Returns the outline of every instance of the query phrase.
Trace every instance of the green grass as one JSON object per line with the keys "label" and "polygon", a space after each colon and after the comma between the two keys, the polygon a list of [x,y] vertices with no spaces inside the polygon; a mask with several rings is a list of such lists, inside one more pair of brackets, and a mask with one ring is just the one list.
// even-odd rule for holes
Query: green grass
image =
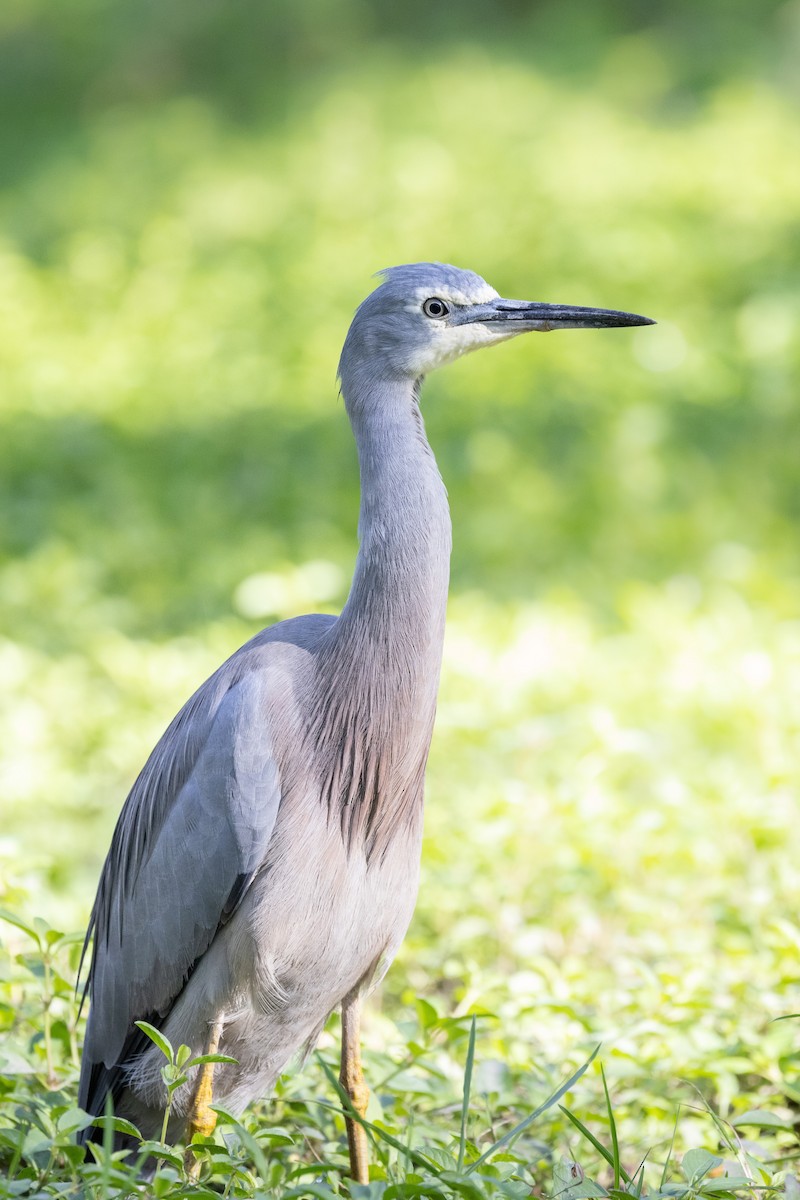
{"label": "green grass", "polygon": [[[795,626],[758,627],[729,590],[705,597],[638,588],[623,629],[598,631],[586,614],[557,604],[499,610],[475,599],[454,602],[437,743],[431,766],[423,883],[412,931],[369,1014],[365,1034],[368,1074],[375,1098],[368,1115],[377,1143],[374,1185],[401,1180],[421,1188],[388,1195],[526,1195],[532,1186],[560,1195],[568,1169],[611,1191],[617,1174],[652,1194],[662,1181],[681,1192],[688,1153],[702,1150],[725,1160],[735,1192],[781,1182],[797,1156],[798,1022],[775,1020],[797,1010],[797,928],[792,916],[800,881],[800,841],[789,784],[793,699],[800,644]],[[8,1029],[3,1140],[35,1110],[73,1115],[75,1074],[72,990],[75,947],[58,948],[48,993],[39,955],[12,929],[2,1018]],[[332,1023],[317,1060],[282,1082],[277,1099],[226,1131],[257,1177],[249,1135],[266,1155],[268,1196],[319,1177],[336,1193],[347,1155],[335,1086],[336,1022]],[[595,1066],[571,1086],[564,1111],[554,1104],[464,1182],[459,1175],[543,1103],[600,1045],[611,1108]],[[17,1176],[44,1171],[51,1149],[37,1151],[43,1133],[28,1133]],[[48,1066],[42,1014],[49,993],[55,995],[50,1009],[52,1067]],[[215,1178],[222,1183],[236,1155],[219,1149]],[[465,1087],[470,1096],[462,1140],[460,1112]],[[474,1054],[468,1053],[472,1014],[478,1018]],[[711,1194],[723,1184],[714,1178],[698,1188]],[[539,647],[537,664],[522,652],[525,645]],[[416,1167],[396,1144],[422,1155]],[[45,1180],[70,1177],[62,1167]],[[42,1087],[51,1072],[57,1091]]]}
{"label": "green grass", "polygon": [[[123,1195],[140,1186],[119,1164],[81,1165],[76,1149],[76,941],[57,932],[82,929],[119,806],[153,742],[194,687],[263,622],[342,604],[356,547],[357,463],[333,374],[349,315],[381,265],[432,256],[476,268],[505,294],[633,309],[659,319],[650,330],[526,339],[464,361],[427,381],[423,408],[454,513],[453,580],[438,725],[430,763],[421,896],[407,942],[368,1010],[364,1037],[371,1090],[372,1190],[348,1189],[333,1017],[315,1056],[241,1125],[224,1117],[202,1180],[233,1195],[471,1196],[752,1195],[775,1189],[796,1200],[800,1058],[798,966],[800,673],[796,215],[800,201],[800,147],[792,6],[741,2],[476,4],[381,7],[371,3],[230,6],[220,0],[166,6],[13,0],[0,12],[0,93],[15,111],[0,127],[0,807],[0,904],[23,926],[0,923],[0,1196]],[[179,1159],[165,1147],[156,1195],[188,1195]]]}

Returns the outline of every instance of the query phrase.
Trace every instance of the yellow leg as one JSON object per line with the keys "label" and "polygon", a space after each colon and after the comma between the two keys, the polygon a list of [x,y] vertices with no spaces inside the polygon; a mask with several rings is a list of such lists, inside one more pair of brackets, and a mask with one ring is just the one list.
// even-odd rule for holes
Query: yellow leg
{"label": "yellow leg", "polygon": [[[369,1099],[369,1090],[364,1080],[360,1052],[360,1025],[361,1001],[359,991],[354,991],[342,1002],[342,1044],[340,1082],[350,1099],[353,1108],[358,1115],[365,1116]],[[365,1184],[369,1182],[368,1145],[366,1132],[362,1126],[347,1114],[345,1118],[349,1145],[350,1174],[355,1182]]]}
{"label": "yellow leg", "polygon": [[[214,1132],[217,1118],[210,1106],[213,1099],[212,1088],[214,1067],[214,1063],[205,1063],[199,1068],[197,1084],[187,1127],[187,1141],[190,1142],[195,1133],[208,1137]],[[208,1041],[204,1049],[203,1054],[217,1054],[223,1028],[223,1019],[219,1019],[211,1025]],[[184,1154],[184,1166],[190,1179],[197,1179],[199,1175],[200,1165],[189,1144]]]}

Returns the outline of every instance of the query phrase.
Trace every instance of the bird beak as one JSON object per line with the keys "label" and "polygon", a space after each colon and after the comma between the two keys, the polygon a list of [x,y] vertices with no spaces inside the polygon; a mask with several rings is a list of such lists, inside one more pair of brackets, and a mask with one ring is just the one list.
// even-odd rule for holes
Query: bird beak
{"label": "bird beak", "polygon": [[481,323],[496,329],[498,334],[507,336],[528,331],[548,331],[556,329],[609,328],[650,325],[656,323],[647,317],[627,312],[596,308],[504,299],[499,297],[487,303],[456,309],[450,320],[451,324]]}

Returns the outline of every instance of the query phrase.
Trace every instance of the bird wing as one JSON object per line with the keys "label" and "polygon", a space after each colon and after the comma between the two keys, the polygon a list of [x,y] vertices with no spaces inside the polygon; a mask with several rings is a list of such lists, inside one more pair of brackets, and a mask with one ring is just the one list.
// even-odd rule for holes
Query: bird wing
{"label": "bird wing", "polygon": [[176,717],[152,753],[123,808],[103,870],[90,924],[94,945],[87,987],[91,1002],[81,1082],[81,1100],[105,1101],[96,1095],[99,1064],[111,1068],[130,1056],[135,1019],[163,1020],[180,993],[195,963],[207,950],[216,933],[235,911],[265,856],[280,802],[280,781],[269,738],[264,671],[244,673],[222,669],[203,685]]}

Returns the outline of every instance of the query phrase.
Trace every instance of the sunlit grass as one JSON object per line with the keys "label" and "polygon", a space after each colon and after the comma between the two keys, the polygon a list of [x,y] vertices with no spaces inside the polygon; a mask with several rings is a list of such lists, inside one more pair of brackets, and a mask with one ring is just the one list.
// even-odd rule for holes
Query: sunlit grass
{"label": "sunlit grass", "polygon": [[[704,1105],[728,1122],[762,1107],[791,1126],[797,1037],[794,1021],[774,1021],[796,1009],[800,849],[789,758],[796,734],[799,636],[795,622],[762,624],[728,587],[708,594],[680,579],[663,589],[633,588],[616,628],[601,627],[573,599],[502,609],[476,596],[452,604],[438,732],[431,763],[422,889],[412,930],[366,1024],[374,1080],[392,1076],[372,1114],[397,1138],[411,1118],[420,1150],[454,1136],[445,1114],[460,1087],[466,1016],[479,1012],[473,1139],[479,1155],[491,1130],[498,1137],[601,1045],[626,1169],[633,1172],[648,1149],[655,1165],[663,1162],[676,1121],[676,1155],[695,1145],[720,1150],[719,1133]],[[63,778],[54,803],[39,811],[47,827],[60,820],[71,878],[90,880],[90,857],[80,847],[103,850],[116,809],[102,795],[114,773],[134,770],[157,724],[151,705],[169,711],[235,630],[209,631],[209,643],[144,647],[108,642],[88,665],[62,732],[43,715],[39,723],[51,729],[48,758],[21,744],[19,758],[34,764],[26,780],[30,795]],[[562,1155],[596,1171],[594,1155],[552,1110],[538,1119],[522,1157],[535,1178],[546,1179]],[[285,1101],[300,1096],[313,1143],[322,1138],[340,1156],[332,1130],[320,1131],[317,1100],[334,1101],[314,1066],[281,1090]],[[19,1009],[20,981],[11,993],[8,1017],[18,1056],[38,1024],[34,989]],[[100,734],[79,788],[74,784],[74,713]],[[591,1073],[571,1092],[571,1109],[597,1129],[598,1077]],[[419,1019],[432,1020],[453,1017],[451,1048],[420,1052]],[[56,671],[48,679],[33,671],[39,708],[62,698]],[[36,838],[21,820],[16,861],[35,862]],[[110,696],[125,721],[124,738],[100,718]],[[81,916],[80,904],[44,897],[37,907]],[[42,877],[43,860],[34,873],[9,864],[12,876],[31,887]],[[302,1151],[287,1141],[276,1180]],[[278,1123],[292,1130],[299,1111],[292,1103]],[[63,867],[50,875],[50,896],[63,889]],[[757,1154],[770,1160],[779,1150],[766,1142]],[[335,1055],[335,1037],[325,1035],[323,1053]],[[274,1106],[265,1109],[266,1130],[276,1121]]]}

